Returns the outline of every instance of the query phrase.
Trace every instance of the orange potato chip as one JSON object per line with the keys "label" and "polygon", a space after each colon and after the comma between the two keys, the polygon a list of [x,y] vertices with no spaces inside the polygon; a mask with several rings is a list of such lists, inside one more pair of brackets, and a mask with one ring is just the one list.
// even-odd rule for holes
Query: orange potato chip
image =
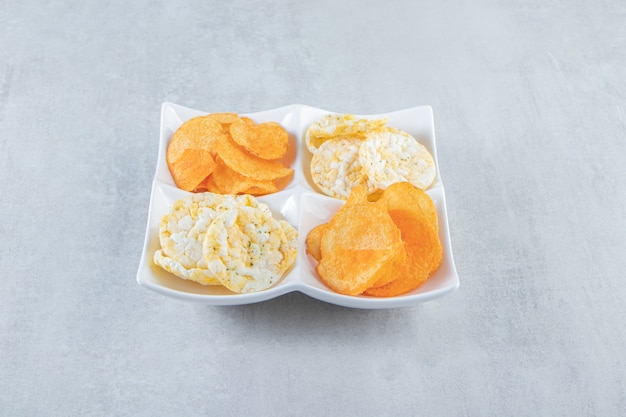
{"label": "orange potato chip", "polygon": [[241,194],[262,195],[279,191],[275,180],[257,180],[242,175],[226,166],[222,160],[218,158],[215,168],[212,175],[213,180],[216,186],[222,193],[233,194]]}
{"label": "orange potato chip", "polygon": [[212,113],[205,116],[216,121],[221,124],[225,124],[228,125],[240,119],[239,115],[235,113],[229,112],[223,112],[219,113]]}
{"label": "orange potato chip", "polygon": [[423,216],[426,222],[438,231],[438,223],[436,209],[430,196],[423,190],[408,182],[399,182],[391,185],[384,191],[378,200],[378,204],[384,205],[389,210],[395,210],[400,209],[409,211],[413,213],[417,216]]}
{"label": "orange potato chip", "polygon": [[401,241],[389,248],[383,249],[355,250],[339,249],[327,256],[323,256],[316,269],[322,281],[330,288],[339,293],[347,295],[357,295],[362,293],[375,282],[395,269],[399,263],[404,262],[404,248]]}
{"label": "orange potato chip", "polygon": [[222,159],[226,166],[244,176],[258,180],[274,180],[286,177],[293,174],[293,169],[286,167],[279,161],[269,161],[255,156],[249,153],[243,148],[233,142],[231,138],[229,137],[216,143],[217,154]]}
{"label": "orange potato chip", "polygon": [[230,125],[230,134],[235,143],[241,146],[254,155],[267,160],[276,160],[281,158],[286,154],[289,140],[289,136],[286,130],[279,124],[275,122],[269,122],[258,124],[251,124],[241,120],[237,120]]}
{"label": "orange potato chip", "polygon": [[406,261],[397,272],[396,279],[387,283],[383,281],[375,283],[372,287],[365,291],[366,295],[387,297],[399,295],[412,291],[426,281],[434,271],[436,271],[442,262],[443,250],[438,234],[438,228],[436,210],[430,197],[422,190],[408,183],[398,183],[392,185],[384,191],[380,199],[376,204],[386,208],[393,221],[400,230],[406,253]]}
{"label": "orange potato chip", "polygon": [[170,171],[175,182],[178,187],[186,191],[195,191],[202,181],[210,175],[215,167],[215,162],[210,152],[204,149],[186,148],[182,153],[181,157],[169,165]]}
{"label": "orange potato chip", "polygon": [[443,253],[441,244],[437,234],[431,226],[407,212],[401,210],[395,211],[391,210],[390,214],[402,232],[406,256],[406,261],[397,272],[397,278],[385,285],[369,288],[363,293],[366,295],[382,297],[389,297],[403,294],[415,289],[425,282],[429,277],[440,265]]}
{"label": "orange potato chip", "polygon": [[382,278],[388,276],[400,264],[404,262],[406,255],[400,232],[388,213],[378,205],[368,202],[365,189],[360,186],[354,188],[343,207],[335,214],[323,232],[320,243],[320,258],[317,271],[322,281],[334,291],[348,295],[360,294]]}
{"label": "orange potato chip", "polygon": [[328,227],[328,224],[320,224],[311,230],[307,236],[305,241],[306,253],[311,255],[315,260],[319,262],[322,258],[321,253],[321,243],[322,237]]}
{"label": "orange potato chip", "polygon": [[188,120],[181,125],[174,133],[167,148],[166,155],[166,159],[168,166],[174,163],[180,159],[186,149],[202,149],[213,153],[214,143],[223,139],[224,135],[222,132],[222,125],[216,121],[206,116],[200,116]]}

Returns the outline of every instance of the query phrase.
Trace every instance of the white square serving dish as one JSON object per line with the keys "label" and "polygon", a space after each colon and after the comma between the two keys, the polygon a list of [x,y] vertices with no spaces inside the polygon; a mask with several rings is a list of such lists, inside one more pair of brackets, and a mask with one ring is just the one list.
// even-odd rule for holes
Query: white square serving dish
{"label": "white square serving dish", "polygon": [[269,206],[275,217],[287,220],[299,231],[299,250],[295,265],[279,282],[269,289],[254,293],[236,294],[220,286],[204,286],[197,283],[181,279],[156,266],[152,261],[154,253],[159,247],[159,226],[161,218],[176,200],[189,194],[175,186],[165,160],[166,149],[172,135],[185,120],[207,113],[167,102],[162,105],[158,159],[154,176],[143,250],[136,278],[141,286],[167,296],[179,299],[214,305],[237,305],[253,303],[271,299],[292,291],[298,291],[316,299],[346,307],[372,309],[405,307],[440,297],[458,288],[459,280],[454,263],[449,233],[444,189],[439,170],[435,141],[433,114],[431,107],[423,106],[382,114],[356,116],[387,117],[389,126],[407,131],[430,151],[435,161],[437,173],[437,180],[427,191],[436,206],[439,224],[439,235],[443,248],[443,258],[441,266],[429,280],[413,291],[400,296],[384,298],[364,296],[347,296],[333,292],[317,278],[315,270],[316,261],[305,253],[304,244],[308,232],[316,225],[327,222],[344,202],[321,194],[312,181],[309,171],[311,155],[303,141],[303,135],[310,123],[324,115],[333,112],[304,105],[291,105],[262,112],[243,114],[257,122],[275,121],[281,124],[290,134],[290,144],[295,150],[290,162],[295,172],[291,182],[283,191],[257,198]]}

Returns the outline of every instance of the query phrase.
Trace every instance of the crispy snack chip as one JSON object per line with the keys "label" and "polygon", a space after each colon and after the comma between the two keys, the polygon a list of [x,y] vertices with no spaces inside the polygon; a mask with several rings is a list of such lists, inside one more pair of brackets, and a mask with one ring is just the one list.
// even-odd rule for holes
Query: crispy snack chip
{"label": "crispy snack chip", "polygon": [[203,149],[209,151],[214,150],[214,143],[223,139],[222,125],[216,121],[206,116],[199,116],[188,120],[181,125],[174,133],[167,148],[166,157],[168,165],[173,163],[180,159],[186,149]]}
{"label": "crispy snack chip", "polygon": [[289,140],[289,136],[286,130],[276,122],[269,122],[258,124],[251,124],[241,120],[237,120],[230,125],[230,134],[235,143],[241,146],[252,154],[266,160],[277,160],[281,158],[286,154]]}
{"label": "crispy snack chip", "polygon": [[328,224],[321,224],[312,229],[307,236],[305,242],[306,253],[310,254],[315,260],[319,262],[322,258],[321,253],[321,242],[324,232],[328,229]]}
{"label": "crispy snack chip", "polygon": [[247,177],[259,180],[274,180],[288,176],[293,174],[293,169],[285,167],[279,161],[268,161],[250,154],[246,150],[235,143],[234,143],[230,137],[217,143],[217,151],[218,155],[229,168]]}
{"label": "crispy snack chip", "polygon": [[375,204],[368,202],[363,187],[359,186],[355,188],[344,205],[333,217],[323,232],[320,243],[320,254],[321,258],[317,267],[317,271],[321,278],[331,289],[346,295],[356,295],[361,293],[383,277],[387,276],[399,263],[404,262],[405,254],[399,230],[387,212]]}
{"label": "crispy snack chip", "polygon": [[210,152],[204,149],[187,148],[183,152],[180,158],[170,165],[170,170],[173,178],[178,187],[186,191],[196,192],[200,188],[200,184],[214,171],[216,164]]}
{"label": "crispy snack chip", "polygon": [[[288,152],[289,134],[282,126],[274,122],[256,124],[252,119],[228,112],[210,114],[193,118],[185,122],[174,133],[166,150],[166,161],[174,182],[181,189],[192,192],[211,192],[223,194],[240,194],[263,195],[276,192],[286,187],[293,177],[294,170],[283,165],[280,160]],[[223,162],[218,166],[216,162],[218,157]]]}
{"label": "crispy snack chip", "polygon": [[216,166],[211,177],[217,189],[222,190],[229,194],[241,194],[262,195],[272,193],[278,191],[278,186],[276,180],[257,180],[242,175],[226,166],[222,160],[218,158],[216,162]]}
{"label": "crispy snack chip", "polygon": [[400,295],[412,291],[428,279],[439,267],[442,261],[443,249],[439,239],[436,209],[430,197],[421,189],[407,182],[393,184],[382,193],[377,202],[370,202],[363,186],[354,187],[346,202],[328,222],[312,229],[305,240],[306,250],[318,263],[316,270],[322,282],[334,291],[348,295],[364,294],[369,296],[388,297]]}
{"label": "crispy snack chip", "polygon": [[365,291],[366,295],[386,297],[400,295],[413,290],[425,282],[441,263],[443,254],[443,250],[438,234],[438,226],[435,206],[429,196],[422,190],[408,183],[396,183],[385,190],[377,204],[386,208],[394,222],[400,229],[406,252],[406,263],[397,271],[396,278],[390,282],[380,282]]}

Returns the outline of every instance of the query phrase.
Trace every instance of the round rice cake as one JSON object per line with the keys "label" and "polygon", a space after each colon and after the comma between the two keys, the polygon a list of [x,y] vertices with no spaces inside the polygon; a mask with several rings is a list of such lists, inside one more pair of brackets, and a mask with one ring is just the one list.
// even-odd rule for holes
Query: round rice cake
{"label": "round rice cake", "polygon": [[219,212],[227,210],[240,205],[253,204],[249,196],[241,196],[223,195],[211,193],[197,193],[176,201],[162,218],[160,223],[159,236],[161,249],[156,251],[153,259],[154,263],[171,273],[181,278],[194,281],[204,285],[219,285],[220,283],[208,269],[204,259],[202,247],[206,231],[209,225]]}
{"label": "round rice cake", "polygon": [[359,150],[359,160],[369,180],[376,187],[382,190],[397,182],[408,182],[425,191],[435,180],[436,172],[434,161],[429,151],[412,136],[406,132],[395,129],[387,129],[368,134],[366,138],[362,143]]}
{"label": "round rice cake", "polygon": [[367,188],[368,194],[372,194],[377,189],[368,181],[368,177],[361,164],[359,157],[359,150],[363,142],[362,138],[354,137],[346,137],[328,140],[321,144],[319,148],[314,152],[310,166],[311,174],[313,181],[325,195],[346,200],[350,193],[351,189],[358,185],[363,185]]}
{"label": "round rice cake", "polygon": [[364,138],[367,132],[376,131],[384,127],[387,121],[385,118],[379,119],[361,119],[351,114],[328,114],[316,120],[310,124],[305,133],[305,143],[309,151],[313,153],[327,140],[344,136],[354,136]]}
{"label": "round rice cake", "polygon": [[264,290],[274,285],[294,263],[296,258],[297,232],[290,224],[274,219],[267,205],[260,203],[256,206],[239,206],[222,212],[212,221],[207,230],[203,244],[203,252],[207,267],[220,283],[230,290],[237,293],[247,293]]}

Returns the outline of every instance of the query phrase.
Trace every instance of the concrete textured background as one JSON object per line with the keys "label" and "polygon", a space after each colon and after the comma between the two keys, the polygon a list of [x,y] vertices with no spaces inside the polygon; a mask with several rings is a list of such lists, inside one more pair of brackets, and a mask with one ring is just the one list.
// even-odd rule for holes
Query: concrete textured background
{"label": "concrete textured background", "polygon": [[[9,0],[0,5],[0,416],[65,415],[88,416],[247,415],[438,416],[515,415],[615,416],[626,410],[626,238],[626,28],[626,3],[622,1],[379,1],[135,1],[88,2]],[[462,287],[452,295],[410,308],[374,312],[342,308],[293,293],[264,303],[238,307],[210,307],[169,299],[139,288],[135,280],[145,229],[151,181],[156,163],[160,105],[165,100],[206,111],[254,112],[295,103],[360,114],[386,112],[429,103],[434,109],[441,173],[446,186],[452,242]]]}

